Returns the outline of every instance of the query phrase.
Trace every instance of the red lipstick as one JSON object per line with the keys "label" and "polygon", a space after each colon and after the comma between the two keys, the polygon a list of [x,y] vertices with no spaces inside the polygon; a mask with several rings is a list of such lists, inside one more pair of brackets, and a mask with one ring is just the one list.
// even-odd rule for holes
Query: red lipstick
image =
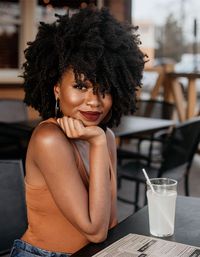
{"label": "red lipstick", "polygon": [[84,112],[86,111],[80,111],[80,112],[84,117],[85,119],[89,121],[94,122],[98,120],[101,114],[100,112],[96,112],[88,111]]}

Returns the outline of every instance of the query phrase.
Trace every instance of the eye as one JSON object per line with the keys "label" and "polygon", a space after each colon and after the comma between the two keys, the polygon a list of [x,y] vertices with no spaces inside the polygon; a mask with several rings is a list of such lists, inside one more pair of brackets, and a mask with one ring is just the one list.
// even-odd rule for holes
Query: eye
{"label": "eye", "polygon": [[73,86],[73,87],[82,91],[86,91],[88,88],[87,84],[82,82],[78,82],[78,83]]}

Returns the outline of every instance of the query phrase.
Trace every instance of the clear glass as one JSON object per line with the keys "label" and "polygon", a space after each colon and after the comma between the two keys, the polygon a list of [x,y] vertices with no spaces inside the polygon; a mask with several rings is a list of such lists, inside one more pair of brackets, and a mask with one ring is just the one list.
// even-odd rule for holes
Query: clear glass
{"label": "clear glass", "polygon": [[152,185],[155,191],[155,192],[152,191],[150,187],[147,182],[147,195],[148,205],[149,219],[150,233],[154,236],[161,237],[165,237],[170,236],[174,234],[175,212],[177,193],[177,181],[172,179],[166,178],[153,178],[155,179],[150,179]]}

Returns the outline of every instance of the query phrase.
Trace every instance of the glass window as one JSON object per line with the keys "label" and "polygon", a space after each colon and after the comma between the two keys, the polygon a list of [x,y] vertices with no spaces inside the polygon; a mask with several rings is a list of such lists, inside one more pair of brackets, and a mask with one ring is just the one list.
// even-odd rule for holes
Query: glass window
{"label": "glass window", "polygon": [[0,2],[0,68],[18,68],[18,64],[19,58],[18,59],[19,42],[20,20],[20,12],[19,1],[15,1],[15,3],[10,1],[2,1],[4,2]]}

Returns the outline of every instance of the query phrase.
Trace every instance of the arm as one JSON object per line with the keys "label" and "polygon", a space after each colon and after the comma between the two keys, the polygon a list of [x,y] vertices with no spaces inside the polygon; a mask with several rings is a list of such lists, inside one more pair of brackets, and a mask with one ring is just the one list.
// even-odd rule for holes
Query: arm
{"label": "arm", "polygon": [[107,137],[108,147],[111,159],[113,170],[114,175],[112,183],[112,193],[111,212],[110,223],[109,228],[115,227],[114,226],[118,223],[117,216],[117,173],[117,158],[116,141],[115,136],[113,132],[108,128],[106,133]]}
{"label": "arm", "polygon": [[66,135],[69,137],[75,137],[84,139],[88,141],[90,145],[90,182],[89,191],[88,193],[82,181],[78,170],[77,169],[72,147],[65,134],[69,134],[69,128],[63,128],[65,135],[63,132],[57,125],[51,124],[42,124],[38,130],[34,134],[32,140],[32,158],[42,174],[57,205],[64,215],[81,233],[85,235],[88,240],[94,242],[100,242],[106,238],[109,224],[111,208],[111,197],[110,186],[109,165],[107,143],[105,133],[98,127],[79,127],[79,135]]}

